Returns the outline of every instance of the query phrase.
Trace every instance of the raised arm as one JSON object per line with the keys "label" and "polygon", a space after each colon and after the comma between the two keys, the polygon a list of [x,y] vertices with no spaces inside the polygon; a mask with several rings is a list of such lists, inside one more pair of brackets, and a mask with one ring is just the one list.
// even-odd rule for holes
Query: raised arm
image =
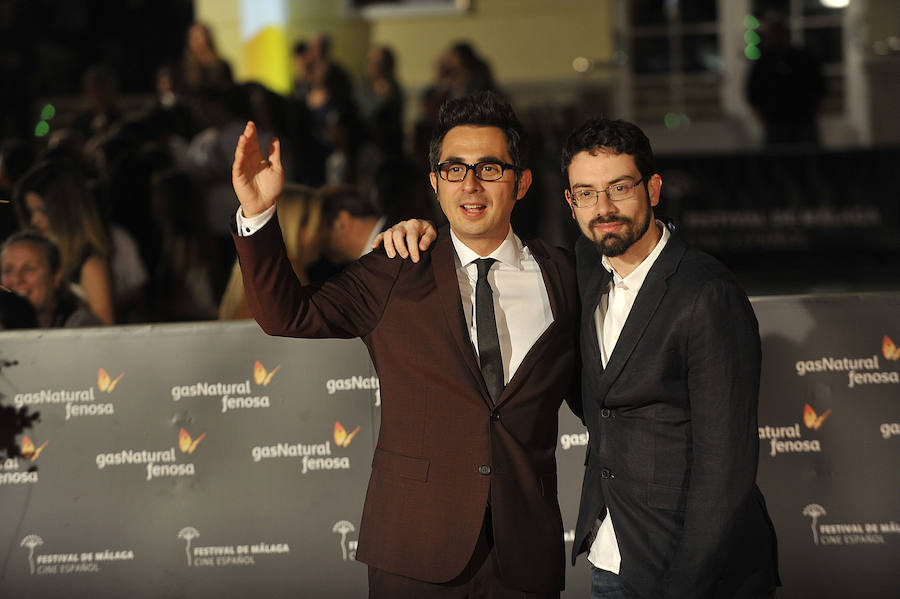
{"label": "raised arm", "polygon": [[239,139],[232,168],[232,182],[244,217],[250,218],[262,213],[272,206],[284,188],[284,173],[281,162],[280,143],[278,139],[273,139],[268,150],[268,158],[264,157],[260,149],[257,131],[254,123],[249,121]]}
{"label": "raised arm", "polygon": [[396,224],[378,235],[371,246],[374,250],[383,243],[386,254],[392,259],[399,254],[403,259],[411,257],[413,262],[419,262],[419,250],[425,251],[437,237],[437,232],[433,224],[429,221],[417,219],[410,219]]}

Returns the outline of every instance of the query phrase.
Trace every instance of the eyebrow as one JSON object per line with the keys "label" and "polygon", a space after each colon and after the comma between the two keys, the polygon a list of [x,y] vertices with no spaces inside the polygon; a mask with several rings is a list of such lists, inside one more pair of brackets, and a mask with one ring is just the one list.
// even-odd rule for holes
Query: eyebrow
{"label": "eyebrow", "polygon": [[[605,188],[627,179],[635,180],[635,177],[630,175],[622,175],[608,182],[604,188]],[[572,189],[585,188],[596,188],[592,185],[583,183],[577,183],[571,186]]]}
{"label": "eyebrow", "polygon": [[[494,156],[481,156],[472,164],[476,164],[482,162],[489,162],[506,163],[507,161],[501,158]],[[440,162],[460,162],[458,163],[469,164],[461,157],[455,156],[451,156],[439,161]]]}

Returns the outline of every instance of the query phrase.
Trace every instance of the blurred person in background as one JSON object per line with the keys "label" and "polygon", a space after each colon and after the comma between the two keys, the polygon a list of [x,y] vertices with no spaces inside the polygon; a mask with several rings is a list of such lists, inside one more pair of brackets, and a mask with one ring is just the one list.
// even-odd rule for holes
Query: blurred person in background
{"label": "blurred person in background", "polygon": [[16,219],[13,215],[12,200],[15,185],[19,179],[33,163],[35,154],[31,147],[22,139],[9,138],[0,143],[0,243],[16,230]]}
{"label": "blurred person in background", "polygon": [[0,284],[27,299],[34,308],[37,318],[37,326],[41,328],[63,327],[98,326],[104,324],[70,288],[63,276],[59,250],[53,242],[33,229],[15,233],[0,246]]}
{"label": "blurred person in background", "polygon": [[197,90],[206,88],[227,89],[233,85],[232,71],[229,63],[218,54],[212,32],[207,25],[200,23],[195,23],[188,29],[187,40],[182,63],[182,73],[183,81],[188,91],[192,93]]}
{"label": "blurred person in background", "polygon": [[24,174],[15,191],[14,202],[21,227],[31,226],[50,239],[58,246],[61,257],[61,275],[64,280],[72,283],[76,292],[83,296],[90,309],[105,324],[113,324],[114,318],[113,285],[110,264],[112,246],[107,228],[100,216],[97,204],[77,170],[61,162],[42,162]]}
{"label": "blurred person in background", "polygon": [[216,318],[216,295],[214,289],[212,250],[213,244],[202,217],[203,209],[195,183],[188,174],[174,169],[168,169],[155,174],[151,180],[151,208],[155,229],[159,232],[161,249],[151,280],[150,319],[155,322],[209,320]]}
{"label": "blurred person in background", "polygon": [[118,81],[114,70],[109,65],[97,64],[88,68],[83,75],[82,90],[82,100],[85,106],[74,118],[71,127],[80,133],[86,139],[104,133],[121,118],[121,112],[118,106]]}
{"label": "blurred person in background", "polygon": [[365,123],[369,137],[377,147],[389,156],[401,153],[403,148],[403,120],[404,100],[402,90],[396,78],[394,53],[386,46],[372,47],[368,54],[364,76],[357,96],[361,115]]}
{"label": "blurred person in background", "polygon": [[[278,217],[287,253],[294,271],[303,284],[311,282],[307,273],[307,267],[319,259],[323,244],[322,196],[311,188],[294,184],[286,184],[283,192],[278,199],[277,208]],[[239,262],[235,260],[229,280],[219,306],[218,315],[220,320],[248,319],[253,317],[248,306],[244,292],[243,281]]]}
{"label": "blurred person in background", "polygon": [[764,17],[761,28],[761,58],[752,62],[746,85],[747,98],[755,113],[764,126],[766,145],[802,144],[819,145],[819,135],[817,119],[820,106],[826,90],[826,83],[818,59],[806,49],[792,45],[785,15],[777,11],[768,11]]}

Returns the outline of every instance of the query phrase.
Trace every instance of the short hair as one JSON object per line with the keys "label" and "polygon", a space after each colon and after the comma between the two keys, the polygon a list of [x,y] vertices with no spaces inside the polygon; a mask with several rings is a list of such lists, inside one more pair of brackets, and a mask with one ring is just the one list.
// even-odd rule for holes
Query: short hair
{"label": "short hair", "polygon": [[444,102],[440,108],[429,146],[429,167],[432,172],[436,171],[445,135],[454,127],[467,125],[474,126],[496,127],[502,130],[506,137],[507,149],[513,164],[522,169],[527,168],[527,141],[523,127],[510,105],[494,92],[488,91],[480,91]]}
{"label": "short hair", "polygon": [[294,44],[292,51],[294,55],[302,55],[306,53],[308,46],[308,42],[305,40],[300,40]]}
{"label": "short hair", "polygon": [[649,176],[656,173],[655,161],[649,140],[640,128],[634,124],[623,120],[614,120],[600,117],[590,119],[570,133],[563,147],[561,162],[563,180],[568,182],[568,169],[574,156],[580,152],[585,151],[594,154],[601,150],[609,151],[615,154],[626,154],[632,156],[642,177]]}
{"label": "short hair", "polygon": [[375,202],[361,191],[358,187],[346,184],[330,184],[319,188],[319,194],[322,200],[322,211],[321,222],[328,226],[332,225],[341,211],[347,211],[351,216],[356,218],[379,217],[381,212]]}
{"label": "short hair", "polygon": [[31,243],[39,247],[43,252],[52,273],[57,273],[61,267],[61,258],[59,249],[55,243],[36,230],[32,229],[26,229],[14,233],[7,238],[0,247],[0,257],[10,247],[17,243]]}

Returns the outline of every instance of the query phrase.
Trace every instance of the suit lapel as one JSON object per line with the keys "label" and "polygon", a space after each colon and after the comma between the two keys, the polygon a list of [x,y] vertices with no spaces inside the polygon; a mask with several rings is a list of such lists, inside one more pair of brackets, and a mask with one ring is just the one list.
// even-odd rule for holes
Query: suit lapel
{"label": "suit lapel", "polygon": [[565,301],[565,291],[562,285],[562,280],[557,264],[550,259],[546,249],[539,240],[523,242],[530,250],[541,271],[548,295],[553,320],[529,349],[502,393],[498,406],[513,396],[529,375],[538,361],[549,336],[553,335],[555,330],[559,325],[560,311]]}
{"label": "suit lapel", "polygon": [[438,294],[448,328],[467,367],[478,384],[486,403],[491,406],[490,396],[487,390],[468,331],[465,317],[463,313],[458,279],[456,274],[455,251],[447,228],[442,228],[431,252],[432,268]]}
{"label": "suit lapel", "polygon": [[[674,273],[686,249],[685,243],[673,233],[649,272],[640,290],[605,369],[599,380],[597,396],[602,401],[609,389],[618,377],[645,331],[667,291],[667,278]],[[596,338],[596,327],[592,327]]]}

